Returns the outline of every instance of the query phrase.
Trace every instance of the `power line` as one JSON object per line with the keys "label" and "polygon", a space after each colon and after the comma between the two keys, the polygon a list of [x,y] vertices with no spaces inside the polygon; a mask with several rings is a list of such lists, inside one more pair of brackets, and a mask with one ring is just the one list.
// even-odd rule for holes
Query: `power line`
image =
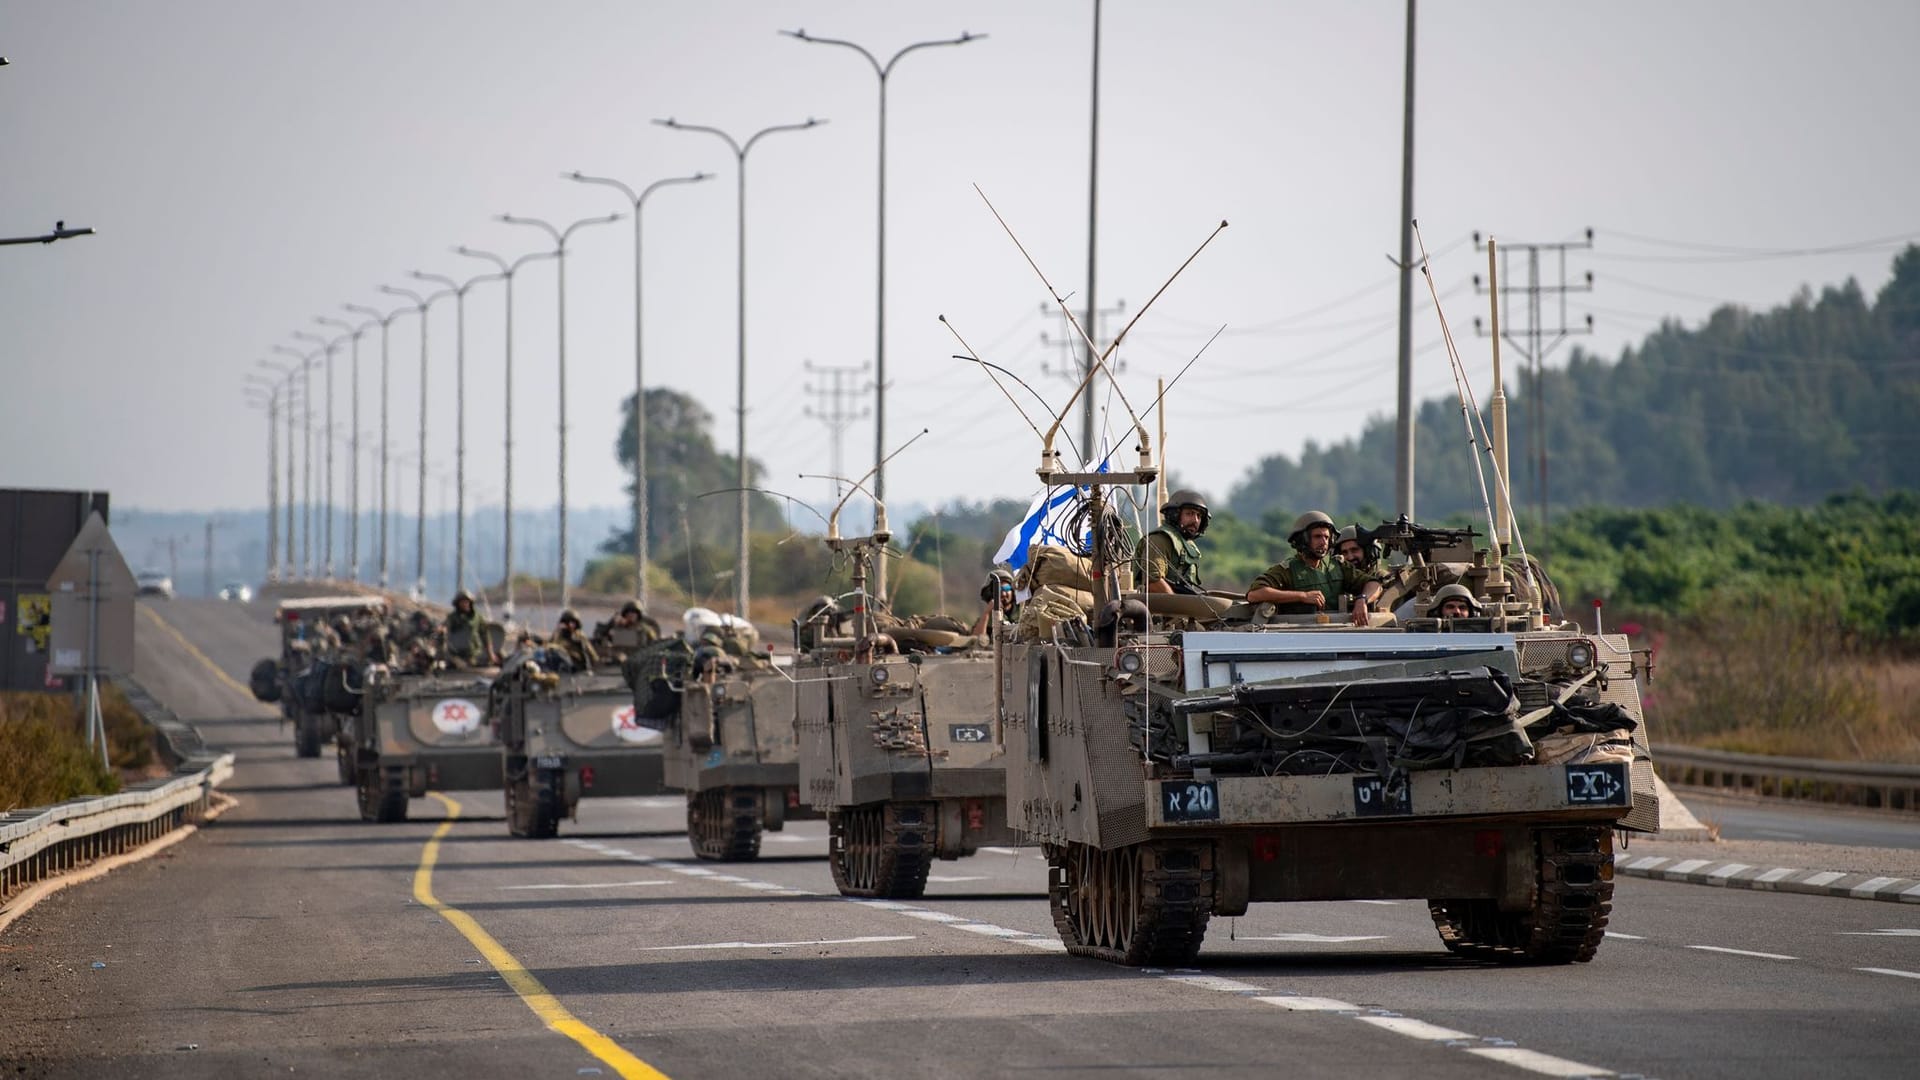
{"label": "power line", "polygon": [[[863,405],[856,410],[850,405],[856,397],[871,393],[875,387],[872,381],[856,382],[871,365],[817,365],[809,360],[803,362],[806,371],[822,377],[822,385],[803,384],[803,392],[816,398],[820,403],[819,408],[809,404],[803,408],[804,415],[821,421],[828,429],[830,453],[830,475],[844,478],[844,436],[848,426],[872,414],[870,407]],[[840,483],[837,479],[833,484],[833,497],[841,496]]]}

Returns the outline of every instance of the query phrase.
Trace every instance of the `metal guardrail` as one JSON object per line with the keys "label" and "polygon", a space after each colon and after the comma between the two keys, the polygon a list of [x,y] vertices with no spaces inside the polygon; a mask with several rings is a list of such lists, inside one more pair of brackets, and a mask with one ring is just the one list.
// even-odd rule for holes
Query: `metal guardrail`
{"label": "metal guardrail", "polygon": [[1780,799],[1865,807],[1910,813],[1920,812],[1920,766],[1866,762],[1850,762],[1736,753],[1659,743],[1651,748],[1656,770],[1668,784],[1735,791]]}
{"label": "metal guardrail", "polygon": [[224,753],[196,771],[107,796],[80,800],[0,815],[0,902],[31,885],[94,861],[138,847],[184,825],[202,820],[214,788],[232,775],[234,757]]}

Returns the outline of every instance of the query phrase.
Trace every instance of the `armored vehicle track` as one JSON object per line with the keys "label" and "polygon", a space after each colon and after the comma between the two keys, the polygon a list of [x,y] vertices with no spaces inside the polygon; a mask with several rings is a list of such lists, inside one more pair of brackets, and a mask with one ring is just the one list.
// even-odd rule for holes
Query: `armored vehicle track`
{"label": "armored vehicle track", "polygon": [[888,803],[850,808],[830,815],[829,862],[835,884],[843,896],[902,899],[917,898],[924,894],[927,877],[935,856],[937,820],[934,803]]}
{"label": "armored vehicle track", "polygon": [[688,802],[688,834],[691,845],[699,858],[714,861],[739,861],[757,858],[760,847],[765,793],[759,788],[717,788],[700,792]]}
{"label": "armored vehicle track", "polygon": [[1429,910],[1444,945],[1457,955],[1509,964],[1560,964],[1591,961],[1604,936],[1613,897],[1612,831],[1604,827],[1540,830],[1536,835],[1537,881],[1532,909],[1520,912],[1501,911],[1494,900],[1431,900]]}
{"label": "armored vehicle track", "polygon": [[1214,881],[1212,845],[1170,840],[1153,841],[1107,850],[1076,842],[1044,848],[1049,865],[1049,898],[1054,923],[1069,953],[1132,966],[1186,964],[1198,954],[1212,910]]}

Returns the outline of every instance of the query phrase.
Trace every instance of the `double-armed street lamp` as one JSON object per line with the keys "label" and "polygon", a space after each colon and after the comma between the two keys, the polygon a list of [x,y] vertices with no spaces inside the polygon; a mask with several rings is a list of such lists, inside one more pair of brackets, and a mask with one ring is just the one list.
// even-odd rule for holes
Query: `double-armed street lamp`
{"label": "double-armed street lamp", "polygon": [[558,336],[557,381],[559,403],[558,518],[560,606],[570,606],[570,575],[568,571],[567,454],[568,443],[566,361],[566,247],[573,233],[583,227],[617,222],[623,215],[617,214],[580,219],[562,228],[541,219],[521,217],[504,212],[496,219],[504,223],[533,226],[544,230],[554,241],[553,257],[558,261],[558,295],[557,316]]}
{"label": "double-armed street lamp", "polygon": [[379,288],[381,292],[410,300],[420,315],[420,388],[418,450],[419,466],[416,531],[416,579],[414,593],[416,599],[424,598],[426,589],[425,561],[425,477],[427,465],[428,403],[429,308],[433,302],[452,293],[444,291],[424,296],[410,290],[382,284]]}
{"label": "double-armed street lamp", "polygon": [[743,618],[749,617],[750,583],[749,510],[749,473],[746,436],[746,376],[747,360],[745,318],[746,304],[745,261],[746,243],[746,166],[748,153],[764,136],[782,132],[799,131],[822,125],[828,121],[809,117],[804,123],[769,126],[758,131],[742,142],[718,127],[682,123],[673,118],[657,119],[653,123],[675,130],[705,133],[722,139],[734,153],[737,165],[737,242],[736,261],[737,319],[736,334],[737,356],[737,453],[736,472],[738,527],[736,586],[736,612]]}
{"label": "double-armed street lamp", "polygon": [[505,461],[503,500],[504,504],[503,557],[505,596],[502,614],[511,619],[514,610],[513,515],[512,487],[513,417],[514,396],[513,381],[513,280],[520,267],[531,260],[555,257],[553,252],[534,252],[510,261],[495,253],[462,245],[454,249],[456,254],[488,260],[499,268],[498,278],[505,283],[505,391],[504,444]]}
{"label": "double-armed street lamp", "polygon": [[301,379],[300,395],[302,399],[302,456],[300,490],[300,570],[303,581],[313,577],[312,542],[312,483],[313,479],[312,412],[313,399],[310,374],[317,353],[303,353],[289,346],[277,344],[271,347],[272,351],[295,359]]}
{"label": "double-armed street lamp", "polygon": [[281,383],[256,372],[248,372],[243,379],[243,394],[251,404],[264,407],[268,417],[267,556],[267,580],[274,583],[280,581],[280,568],[278,558],[278,426],[281,390]]}
{"label": "double-armed street lamp", "polygon": [[286,479],[284,553],[280,561],[282,580],[290,580],[295,572],[294,525],[294,478],[295,456],[293,442],[294,423],[292,410],[297,389],[292,377],[300,371],[298,366],[263,359],[256,362],[258,366],[280,376],[276,381],[283,389],[282,393],[286,419],[286,460],[285,473]]}
{"label": "double-armed street lamp", "polygon": [[[780,33],[805,42],[843,47],[858,52],[870,65],[878,81],[877,224],[877,255],[875,377],[875,470],[872,489],[876,507],[883,504],[885,496],[886,420],[886,294],[887,90],[894,67],[907,54],[926,48],[962,45],[988,37],[964,31],[956,38],[916,42],[900,49],[884,62],[863,46],[850,41],[813,36],[802,29]],[[875,592],[883,599],[887,594],[887,560],[881,559],[875,565]]]}
{"label": "double-armed street lamp", "polygon": [[334,502],[333,468],[334,458],[333,450],[336,431],[333,417],[334,381],[332,362],[335,348],[344,337],[330,339],[302,330],[292,331],[292,337],[319,345],[325,358],[326,405],[322,439],[325,447],[324,460],[324,487],[322,504],[324,512],[323,539],[323,552],[324,580],[334,580],[333,540]]}
{"label": "double-armed street lamp", "polygon": [[413,309],[404,307],[385,314],[369,306],[347,303],[341,306],[348,312],[368,316],[381,326],[380,433],[378,535],[378,582],[383,589],[389,586],[389,468],[391,444],[389,434],[389,398],[390,376],[389,353],[390,327],[393,320]]}
{"label": "double-armed street lamp", "polygon": [[358,451],[360,443],[359,412],[359,357],[361,336],[376,323],[370,322],[358,325],[332,316],[315,316],[315,324],[341,329],[352,339],[350,388],[349,483],[348,560],[350,581],[358,581],[360,574],[359,547],[359,464]]}
{"label": "double-armed street lamp", "polygon": [[466,549],[465,544],[465,424],[464,401],[465,372],[464,351],[464,302],[467,291],[476,284],[496,279],[499,275],[480,275],[461,283],[449,277],[413,270],[410,275],[415,279],[444,286],[456,298],[456,458],[454,480],[456,508],[456,537],[454,567],[456,592],[465,590]]}
{"label": "double-armed street lamp", "polygon": [[618,179],[590,176],[577,171],[562,174],[563,179],[612,187],[625,195],[633,210],[635,263],[635,432],[635,505],[633,517],[636,596],[643,611],[648,605],[646,569],[649,558],[649,521],[644,370],[643,359],[643,210],[646,199],[657,189],[665,186],[700,182],[713,178],[711,173],[697,172],[689,176],[660,179],[637,191]]}

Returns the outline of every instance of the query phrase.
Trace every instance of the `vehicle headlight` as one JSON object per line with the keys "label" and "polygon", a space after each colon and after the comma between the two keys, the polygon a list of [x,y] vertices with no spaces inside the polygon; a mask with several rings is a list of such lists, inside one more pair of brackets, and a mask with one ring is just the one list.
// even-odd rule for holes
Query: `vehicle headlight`
{"label": "vehicle headlight", "polygon": [[1142,653],[1137,650],[1128,649],[1120,652],[1116,659],[1116,666],[1119,671],[1128,675],[1139,674],[1145,668],[1145,659]]}
{"label": "vehicle headlight", "polygon": [[870,678],[873,685],[877,687],[884,686],[890,682],[891,674],[887,665],[875,665],[870,670]]}
{"label": "vehicle headlight", "polygon": [[1568,663],[1574,670],[1585,670],[1592,666],[1594,659],[1593,650],[1590,643],[1582,641],[1571,645],[1568,651],[1567,658]]}

